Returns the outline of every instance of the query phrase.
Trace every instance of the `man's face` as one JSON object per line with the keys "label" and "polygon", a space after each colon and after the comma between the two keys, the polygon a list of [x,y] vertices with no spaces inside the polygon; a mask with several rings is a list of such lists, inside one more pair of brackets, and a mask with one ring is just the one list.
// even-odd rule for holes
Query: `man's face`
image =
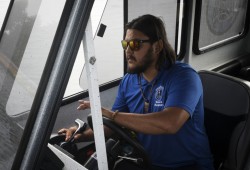
{"label": "man's face", "polygon": [[[155,63],[155,59],[152,47],[152,44],[149,42],[145,42],[140,44],[140,48],[139,49],[134,51],[128,46],[126,50],[125,49],[127,64],[127,69],[128,73],[135,74],[144,72],[152,67],[154,67]],[[134,29],[128,29],[126,33],[125,41],[136,40],[149,40],[149,37],[148,37],[141,32]]]}

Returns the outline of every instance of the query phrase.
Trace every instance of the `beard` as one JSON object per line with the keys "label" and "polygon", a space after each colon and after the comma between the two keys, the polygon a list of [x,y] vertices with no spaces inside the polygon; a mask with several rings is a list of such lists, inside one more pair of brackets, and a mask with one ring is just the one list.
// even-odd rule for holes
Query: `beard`
{"label": "beard", "polygon": [[[128,65],[127,70],[127,72],[130,74],[139,74],[145,71],[153,62],[153,55],[152,50],[153,52],[152,48],[150,48],[143,58],[141,62],[133,68],[130,68]],[[136,60],[133,56],[133,60],[135,60],[136,62]]]}

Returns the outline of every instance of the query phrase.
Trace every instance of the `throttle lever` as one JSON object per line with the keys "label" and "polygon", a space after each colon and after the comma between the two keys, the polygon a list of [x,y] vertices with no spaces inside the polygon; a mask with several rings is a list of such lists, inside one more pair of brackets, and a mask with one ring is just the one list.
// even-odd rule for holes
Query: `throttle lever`
{"label": "throttle lever", "polygon": [[78,127],[75,132],[74,132],[70,138],[67,142],[62,142],[60,145],[60,147],[64,148],[67,147],[68,144],[73,142],[74,141],[74,137],[76,134],[81,133],[86,129],[87,125],[87,123],[82,121],[83,120],[77,119],[76,118],[75,123],[76,123]]}
{"label": "throttle lever", "polygon": [[75,122],[78,126],[78,127],[74,133],[73,134],[68,141],[69,142],[73,142],[74,140],[74,136],[77,134],[81,133],[86,129],[87,125],[88,124],[79,119],[76,119]]}

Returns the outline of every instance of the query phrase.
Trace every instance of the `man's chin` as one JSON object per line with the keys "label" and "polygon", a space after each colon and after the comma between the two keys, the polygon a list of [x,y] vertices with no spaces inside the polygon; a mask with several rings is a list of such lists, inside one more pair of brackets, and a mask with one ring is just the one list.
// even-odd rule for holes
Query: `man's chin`
{"label": "man's chin", "polygon": [[135,74],[135,69],[130,67],[127,68],[127,73],[131,74]]}
{"label": "man's chin", "polygon": [[128,67],[127,69],[127,73],[132,74],[138,74],[142,72],[140,69],[136,68],[134,68]]}

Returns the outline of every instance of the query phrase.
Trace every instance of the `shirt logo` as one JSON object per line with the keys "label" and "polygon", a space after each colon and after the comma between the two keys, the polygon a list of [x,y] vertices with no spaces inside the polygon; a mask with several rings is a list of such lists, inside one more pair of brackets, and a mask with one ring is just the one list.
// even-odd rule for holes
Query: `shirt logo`
{"label": "shirt logo", "polygon": [[158,86],[160,87],[156,88],[155,93],[155,98],[157,103],[162,103],[162,100],[164,88],[163,86]]}

